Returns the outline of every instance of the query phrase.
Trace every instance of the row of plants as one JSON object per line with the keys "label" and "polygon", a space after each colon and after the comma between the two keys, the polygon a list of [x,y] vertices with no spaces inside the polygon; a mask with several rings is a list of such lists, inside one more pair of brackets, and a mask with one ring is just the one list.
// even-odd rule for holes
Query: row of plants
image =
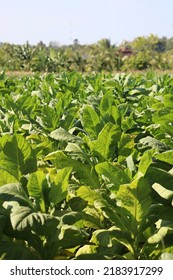
{"label": "row of plants", "polygon": [[93,71],[99,72],[103,70],[108,72],[113,71],[122,70],[120,71],[153,69],[166,70],[173,69],[173,38],[169,39],[165,37],[161,38],[152,34],[147,37],[139,37],[131,42],[125,41],[119,45],[111,44],[110,39],[101,39],[96,43],[88,45],[80,45],[79,41],[76,39],[73,44],[65,46],[61,46],[56,42],[50,42],[49,46],[46,46],[43,42],[39,42],[36,46],[29,45],[29,41],[22,45],[17,45],[5,43],[0,43],[0,69],[5,69],[9,71],[20,71],[43,72],[48,72],[75,71],[85,72],[89,73]]}
{"label": "row of plants", "polygon": [[18,78],[9,78],[2,72],[0,76],[0,212],[0,255],[4,259],[70,259],[74,260],[89,259],[126,259],[173,259],[173,252],[173,121],[173,77],[169,75],[157,76],[151,72],[144,75],[118,74],[114,75],[105,73],[88,75],[84,75],[74,72],[70,73],[64,72],[58,75],[49,74]]}

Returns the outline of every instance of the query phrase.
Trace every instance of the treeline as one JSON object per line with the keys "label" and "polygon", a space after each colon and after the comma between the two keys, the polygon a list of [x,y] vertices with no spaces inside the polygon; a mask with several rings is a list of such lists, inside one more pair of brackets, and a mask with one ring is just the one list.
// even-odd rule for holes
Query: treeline
{"label": "treeline", "polygon": [[173,37],[169,38],[164,37],[160,38],[158,36],[150,34],[152,35],[145,37],[141,36],[130,42],[126,40],[119,45],[113,45],[109,39],[103,39],[94,44],[86,45],[81,45],[77,39],[74,40],[73,44],[60,46],[57,42],[50,42],[49,47],[42,42],[40,42],[36,45],[31,45],[28,41],[23,45],[18,45],[6,43],[0,43],[0,70],[13,71],[23,71],[46,72],[58,72],[62,70],[86,72],[99,71],[120,71],[154,69],[165,70],[173,70]]}

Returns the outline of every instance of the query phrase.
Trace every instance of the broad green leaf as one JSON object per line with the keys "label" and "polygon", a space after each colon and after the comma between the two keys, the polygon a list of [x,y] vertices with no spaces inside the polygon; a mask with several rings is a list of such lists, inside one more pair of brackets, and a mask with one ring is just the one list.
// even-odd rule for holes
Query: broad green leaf
{"label": "broad green leaf", "polygon": [[170,151],[166,151],[162,153],[158,154],[155,155],[155,158],[161,161],[163,161],[172,165],[173,165],[173,150],[168,150]]}
{"label": "broad green leaf", "polygon": [[133,178],[133,174],[137,173],[136,172],[136,168],[137,170],[135,163],[134,163],[132,155],[131,155],[126,158],[127,168],[127,174],[131,177],[129,178]]}
{"label": "broad green leaf", "polygon": [[62,201],[66,196],[68,192],[69,181],[69,177],[72,171],[72,168],[70,167],[66,167],[59,171],[57,174],[53,175],[50,174],[51,184],[51,186],[49,194],[49,201],[55,205]]}
{"label": "broad green leaf", "polygon": [[64,225],[61,227],[61,231],[58,237],[59,237],[59,244],[64,248],[72,248],[78,246],[82,246],[80,245],[84,244],[85,237],[81,230],[74,226],[70,225]]}
{"label": "broad green leaf", "polygon": [[149,211],[149,208],[152,202],[151,200],[150,193],[151,192],[150,187],[147,180],[142,177],[138,179],[133,180],[131,184],[122,185],[117,193],[117,198],[120,202],[121,203],[121,207],[123,207],[128,210],[130,215],[132,215],[135,220],[137,224],[142,222],[142,221],[147,215]]}
{"label": "broad green leaf", "polygon": [[93,209],[92,206],[87,208],[82,212],[83,224],[85,228],[91,228],[96,229],[100,228],[101,224],[101,217],[100,219],[99,214],[98,212],[96,216],[96,213],[93,212],[97,210],[95,209]]}
{"label": "broad green leaf", "polygon": [[141,176],[145,176],[146,173],[150,165],[151,165],[153,156],[155,152],[153,150],[149,150],[145,152],[144,153],[141,158],[140,161],[138,168],[138,173],[136,175],[137,178],[140,178]]}
{"label": "broad green leaf", "polygon": [[4,255],[3,256],[3,260],[36,260],[40,259],[40,258],[37,253],[34,252],[34,250],[30,250],[30,248],[26,247],[26,244],[21,242],[5,242],[1,244],[0,249],[0,256]]}
{"label": "broad green leaf", "polygon": [[0,199],[4,200],[5,201],[15,201],[19,202],[20,205],[26,206],[26,205],[32,208],[33,208],[33,204],[32,203],[29,199],[21,184],[19,183],[10,183],[12,184],[7,184],[0,187]]}
{"label": "broad green leaf", "polygon": [[24,166],[20,166],[22,174],[27,174],[33,172],[37,170],[37,163],[35,154],[31,146],[22,135],[16,135],[16,136],[18,147],[20,150],[22,154],[24,162]]}
{"label": "broad green leaf", "polygon": [[152,186],[152,187],[159,195],[165,199],[169,200],[173,198],[173,190],[171,191],[166,189],[161,185],[157,183],[154,183]]}
{"label": "broad green leaf", "polygon": [[112,239],[114,239],[119,243],[120,243],[126,247],[130,252],[133,252],[134,251],[132,243],[133,243],[133,241],[131,237],[131,232],[124,232],[114,226],[109,229],[111,234]]}
{"label": "broad green leaf", "polygon": [[[92,254],[94,258],[95,257],[94,259],[97,259],[97,250],[97,246],[95,245],[85,245],[80,248],[78,250],[76,254],[76,255],[77,260],[79,256],[79,259],[81,256],[82,258],[82,256],[87,258],[90,259],[90,257]],[[98,257],[101,257],[100,256],[99,254]],[[101,260],[99,259],[101,258],[98,258],[99,260]]]}
{"label": "broad green leaf", "polygon": [[94,138],[97,138],[97,136],[100,131],[100,119],[98,115],[92,106],[88,105],[86,105],[82,111],[82,116],[81,120],[83,125],[83,127],[90,136]]}
{"label": "broad green leaf", "polygon": [[123,131],[127,131],[131,129],[136,126],[136,124],[134,120],[134,114],[132,111],[131,114],[128,116],[126,116],[122,118],[121,127]]}
{"label": "broad green leaf", "polygon": [[96,200],[98,200],[102,199],[102,198],[99,192],[91,189],[89,186],[81,186],[76,192],[77,196],[78,196],[88,202],[88,204],[93,205]]}
{"label": "broad green leaf", "polygon": [[159,168],[153,167],[150,166],[147,171],[146,176],[145,176],[151,184],[157,183],[161,185],[165,188],[171,191],[173,191],[173,175],[164,170]]}
{"label": "broad green leaf", "polygon": [[93,152],[101,158],[99,159],[106,160],[113,159],[115,156],[116,146],[119,140],[121,135],[121,131],[119,126],[111,123],[107,123],[103,128],[99,134],[97,140],[91,142],[90,145],[91,151]]}
{"label": "broad green leaf", "polygon": [[68,199],[68,203],[70,207],[72,210],[73,211],[83,212],[81,211],[86,208],[87,204],[87,202],[83,199],[80,197],[72,197],[69,201]]}
{"label": "broad green leaf", "polygon": [[165,94],[164,97],[164,105],[167,107],[173,108],[173,95],[171,94]]}
{"label": "broad green leaf", "polygon": [[[160,121],[161,126],[161,130],[165,133],[166,133],[172,137],[173,137],[173,125],[172,121],[166,121],[168,122],[164,121]],[[172,116],[173,118],[173,113]]]}
{"label": "broad green leaf", "polygon": [[155,234],[148,239],[148,243],[150,244],[157,243],[161,242],[163,239],[167,234],[169,229],[166,227],[161,227],[156,234]]}
{"label": "broad green leaf", "polygon": [[76,142],[78,139],[78,141],[81,140],[77,137],[73,135],[64,129],[64,128],[61,127],[55,130],[50,133],[50,137],[54,139],[59,141],[72,142]]}
{"label": "broad green leaf", "polygon": [[[117,206],[115,201],[110,203],[108,201],[98,200],[94,203],[95,208],[96,208],[99,212],[101,208],[104,217],[105,217],[118,228],[122,230],[122,232],[126,232],[131,231],[132,225],[129,219],[129,213],[126,209]],[[113,204],[114,202],[114,206]]]}
{"label": "broad green leaf", "polygon": [[59,220],[52,216],[51,216],[48,214],[38,212],[34,212],[31,208],[22,206],[20,206],[13,209],[11,215],[10,214],[11,222],[12,226],[14,230],[22,231],[23,230],[32,230],[36,232],[34,233],[40,234],[44,234],[48,233],[48,229],[51,230],[57,226],[59,222]]}
{"label": "broad green leaf", "polygon": [[63,108],[67,108],[68,105],[70,105],[73,99],[73,91],[71,90],[67,90],[66,92],[61,95],[61,98],[63,103],[61,104],[63,104]]}
{"label": "broad green leaf", "polygon": [[145,137],[141,139],[140,140],[138,145],[137,145],[139,150],[144,151],[148,149],[154,149],[158,151],[158,152],[162,152],[167,150],[167,146],[165,144],[158,140],[150,136],[146,136],[148,137]]}
{"label": "broad green leaf", "polygon": [[104,178],[111,184],[112,184],[112,190],[118,191],[117,190],[119,189],[120,185],[125,184],[130,182],[130,180],[126,173],[125,173],[120,165],[114,163],[108,162],[104,162],[102,163],[98,163],[95,167],[96,170],[98,174]]}
{"label": "broad green leaf", "polygon": [[118,105],[118,109],[122,119],[123,119],[127,112],[129,108],[129,105],[126,103],[122,103]]}
{"label": "broad green leaf", "polygon": [[[58,128],[59,120],[59,112],[55,109],[57,108],[53,108],[48,105],[45,105],[41,107],[41,114],[40,118],[41,116],[42,125],[46,130],[51,131],[56,129],[57,126]],[[60,103],[59,101],[58,103]]]}
{"label": "broad green leaf", "polygon": [[129,232],[124,232],[119,229],[115,227],[112,227],[109,229],[112,240],[114,240],[115,243],[115,239],[118,243],[120,243],[126,247],[130,252],[131,252],[135,251],[133,249],[132,242],[131,233]]}
{"label": "broad green leaf", "polygon": [[29,179],[27,184],[27,188],[29,195],[30,196],[36,200],[36,204],[38,204],[42,212],[44,212],[46,211],[44,197],[43,193],[44,191],[44,186],[43,186],[46,180],[45,173],[42,171],[38,171],[34,173],[32,173],[29,175]]}
{"label": "broad green leaf", "polygon": [[73,211],[71,212],[66,214],[61,217],[61,221],[63,223],[61,224],[72,225],[79,221],[80,220],[82,220],[83,216],[82,218],[82,213],[77,212]]}
{"label": "broad green leaf", "polygon": [[122,133],[121,137],[118,143],[118,162],[122,162],[127,159],[127,157],[131,155],[133,151],[134,145],[134,139],[133,135],[129,135],[129,134]]}
{"label": "broad green leaf", "polygon": [[153,118],[154,123],[156,123],[161,125],[161,129],[165,132],[172,136],[173,136],[172,121],[173,123],[173,112],[172,108],[167,108],[169,107],[165,108],[164,108],[154,113]]}
{"label": "broad green leaf", "polygon": [[27,90],[25,93],[21,94],[17,100],[17,102],[12,102],[16,105],[13,105],[13,107],[16,113],[19,113],[17,112],[18,110],[20,111],[24,114],[23,115],[27,116],[27,118],[31,119],[35,117],[36,117],[36,112],[38,101],[37,102],[38,98],[36,95],[31,97],[31,94],[28,94]]}
{"label": "broad green leaf", "polygon": [[5,170],[4,170],[0,168],[0,186],[2,186],[6,184],[13,183],[15,183],[20,182],[15,178],[17,177],[15,177]]}
{"label": "broad green leaf", "polygon": [[163,108],[163,102],[156,102],[158,103],[154,103],[151,107],[155,110],[159,110]]}
{"label": "broad green leaf", "polygon": [[115,122],[115,123],[119,124],[120,120],[121,120],[121,116],[119,111],[116,105],[115,107],[114,104],[111,109],[111,115],[113,118]]}
{"label": "broad green leaf", "polygon": [[0,154],[0,168],[6,171],[16,178],[18,180],[19,180],[21,176],[21,172],[20,167],[23,166],[24,166],[24,161],[22,153],[18,146],[17,140],[15,136],[12,137],[8,140],[10,141],[6,141]]}
{"label": "broad green leaf", "polygon": [[112,92],[106,91],[108,92],[104,93],[100,103],[100,112],[103,117],[109,116],[111,115],[111,111],[113,100],[113,96]]}
{"label": "broad green leaf", "polygon": [[89,157],[82,149],[77,143],[71,143],[69,142],[65,149],[65,151],[69,153],[73,156],[75,156],[76,159],[81,159],[79,160],[90,162],[90,158]]}
{"label": "broad green leaf", "polygon": [[133,249],[131,243],[131,237],[129,232],[123,232],[117,228],[115,227],[113,227],[108,230],[101,229],[94,232],[92,237],[90,241],[101,247],[111,247],[117,243],[117,242],[122,244],[128,248],[129,250],[129,251],[133,252]]}
{"label": "broad green leaf", "polygon": [[77,160],[75,160],[61,151],[57,151],[52,153],[51,153],[45,157],[45,160],[49,160],[53,161],[53,162],[58,169],[64,168],[65,167],[69,167],[73,168],[73,172],[74,171],[77,178],[80,178],[80,182],[83,184],[84,183],[87,185],[89,185],[94,188],[97,188],[99,185],[99,180],[97,176],[93,166],[89,164],[82,163],[81,161]]}
{"label": "broad green leaf", "polygon": [[92,235],[91,241],[90,242],[98,246],[103,247],[112,247],[115,242],[115,240],[112,240],[111,235],[109,230],[101,229],[94,231]]}
{"label": "broad green leaf", "polygon": [[[157,203],[153,204],[150,208],[150,212],[155,219],[155,222],[159,220],[160,219],[164,221],[170,220],[171,222],[173,219],[173,207],[170,207],[170,203],[167,205],[165,205],[160,203]],[[168,216],[168,212],[169,214],[169,219]]]}
{"label": "broad green leaf", "polygon": [[36,158],[33,151],[28,143],[24,137],[20,135],[15,135],[7,139],[5,138],[4,144],[2,139],[1,138],[1,142],[3,146],[1,151],[0,154],[0,163],[1,169],[5,170],[12,175],[18,180],[20,179],[22,174],[27,174],[27,173],[36,171],[37,166],[36,163]]}
{"label": "broad green leaf", "polygon": [[[48,137],[43,134],[41,135],[42,134],[38,134],[34,133],[36,134],[32,134],[27,137],[28,140],[32,142],[32,145],[34,149],[35,155],[36,153],[37,159],[40,155],[42,156],[46,154],[52,150],[52,148],[53,144]],[[34,171],[36,171],[35,169]]]}
{"label": "broad green leaf", "polygon": [[161,257],[159,258],[162,260],[173,260],[173,254],[171,253],[162,253]]}

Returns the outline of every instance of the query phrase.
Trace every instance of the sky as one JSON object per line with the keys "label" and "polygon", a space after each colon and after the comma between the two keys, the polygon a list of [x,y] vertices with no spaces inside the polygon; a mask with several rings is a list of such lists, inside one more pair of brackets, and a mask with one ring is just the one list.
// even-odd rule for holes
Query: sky
{"label": "sky", "polygon": [[92,44],[104,38],[110,39],[111,43],[118,45],[125,40],[131,41],[140,36],[148,36],[152,34],[162,37],[165,36],[169,38],[173,37],[173,0],[0,0],[0,42],[5,42],[19,44],[24,44],[27,40],[31,44],[36,44],[41,41],[48,45],[51,41],[55,41],[61,45],[73,43],[73,39],[78,39],[80,44]]}

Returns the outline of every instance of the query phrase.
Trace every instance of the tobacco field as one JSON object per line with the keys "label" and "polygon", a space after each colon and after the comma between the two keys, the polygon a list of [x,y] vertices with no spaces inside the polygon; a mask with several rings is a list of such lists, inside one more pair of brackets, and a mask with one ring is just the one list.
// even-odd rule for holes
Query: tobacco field
{"label": "tobacco field", "polygon": [[84,260],[100,259],[111,260],[155,260],[173,259],[173,78],[170,74],[157,75],[150,72],[143,74],[108,74],[103,72],[98,74],[81,74],[77,72],[63,72],[59,74],[38,74],[20,77],[8,77],[3,71],[0,75],[0,258],[10,260],[51,260],[55,259]]}

